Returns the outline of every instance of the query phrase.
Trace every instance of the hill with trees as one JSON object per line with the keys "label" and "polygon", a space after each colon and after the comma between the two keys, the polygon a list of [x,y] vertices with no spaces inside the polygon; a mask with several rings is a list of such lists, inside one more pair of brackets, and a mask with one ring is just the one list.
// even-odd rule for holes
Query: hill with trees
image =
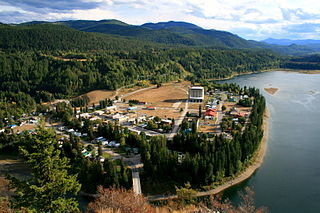
{"label": "hill with trees", "polygon": [[[20,25],[0,25],[0,87],[1,97],[0,125],[3,125],[3,119],[18,114],[29,112],[35,109],[35,103],[50,101],[56,98],[70,98],[92,90],[99,89],[115,90],[123,86],[137,83],[143,80],[149,81],[156,84],[184,78],[191,80],[199,78],[224,78],[236,73],[255,72],[266,69],[278,68],[280,66],[281,58],[269,51],[261,50],[245,50],[225,48],[221,49],[180,46],[170,46],[120,37],[114,35],[79,31],[60,24],[41,23]],[[28,107],[24,107],[24,102],[28,103]]]}

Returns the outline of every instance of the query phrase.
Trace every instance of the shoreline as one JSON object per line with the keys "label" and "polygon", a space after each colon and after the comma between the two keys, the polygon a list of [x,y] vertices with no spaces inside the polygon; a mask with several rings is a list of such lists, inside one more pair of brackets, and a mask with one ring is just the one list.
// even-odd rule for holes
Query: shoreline
{"label": "shoreline", "polygon": [[[249,166],[237,176],[233,179],[228,181],[214,189],[197,193],[196,197],[199,197],[213,195],[217,194],[225,190],[246,180],[252,176],[258,168],[260,168],[263,162],[265,154],[266,154],[267,147],[267,143],[269,132],[269,120],[270,116],[268,108],[266,108],[263,117],[263,126],[262,124],[263,132],[263,137],[261,140],[260,145],[258,149],[254,155],[252,164]],[[158,201],[178,198],[177,195],[166,196],[158,195],[151,195],[153,196],[148,196],[148,200],[152,202],[153,201]]]}
{"label": "shoreline", "polygon": [[235,77],[245,75],[256,74],[260,73],[276,71],[289,72],[293,72],[305,74],[320,74],[320,70],[313,70],[295,69],[279,68],[275,68],[273,69],[261,70],[257,71],[253,71],[242,73],[234,73],[227,77],[221,78],[214,78],[208,79],[206,80],[213,81],[218,81],[229,80]]}

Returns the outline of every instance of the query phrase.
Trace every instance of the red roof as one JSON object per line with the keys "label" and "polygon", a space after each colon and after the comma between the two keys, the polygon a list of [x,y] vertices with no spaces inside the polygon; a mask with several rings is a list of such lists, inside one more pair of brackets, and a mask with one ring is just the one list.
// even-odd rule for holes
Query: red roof
{"label": "red roof", "polygon": [[216,109],[210,109],[206,110],[207,111],[203,114],[206,116],[216,116],[217,114]]}

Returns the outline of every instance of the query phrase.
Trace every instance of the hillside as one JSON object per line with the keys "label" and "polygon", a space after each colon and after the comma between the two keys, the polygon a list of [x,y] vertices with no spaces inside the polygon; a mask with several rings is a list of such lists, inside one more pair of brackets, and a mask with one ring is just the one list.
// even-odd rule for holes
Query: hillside
{"label": "hillside", "polygon": [[82,20],[80,21],[70,21],[56,22],[75,29],[88,32],[96,32],[116,35],[128,37],[140,40],[166,44],[179,44],[191,46],[220,47],[218,48],[252,48],[256,47],[252,43],[233,34],[225,31],[210,30],[206,30],[196,25],[184,22],[179,22],[169,21],[171,22],[149,23],[139,26],[129,25],[120,21],[114,20],[88,21]]}
{"label": "hillside", "polygon": [[[235,49],[267,49],[282,55],[301,55],[320,52],[320,44],[308,43],[303,45],[297,44],[286,45],[272,44],[278,42],[260,42],[251,40],[247,40],[229,32],[224,31],[204,29],[191,23],[170,21],[169,22],[147,23],[140,26],[130,25],[121,21],[113,20],[90,21],[88,20],[77,20],[54,22],[37,21],[24,23],[15,26],[5,25],[0,25],[4,31],[10,32],[0,32],[0,37],[6,37],[8,38],[0,43],[0,48],[26,49],[30,48],[41,49],[77,49],[88,50],[125,49],[127,48],[159,46],[168,47],[182,46],[226,49],[230,48]],[[35,44],[30,40],[23,44],[20,42],[14,44],[14,39],[23,40],[22,35],[27,41],[31,34],[31,38],[37,38]],[[47,47],[46,45],[52,43],[56,44],[58,40],[57,46]],[[59,31],[58,36],[55,38],[50,35],[57,33]],[[70,39],[71,34],[76,39]],[[34,33],[34,31],[39,31],[39,33]],[[61,41],[66,43],[58,42]]]}
{"label": "hillside", "polygon": [[37,22],[36,23],[13,26],[9,25],[0,25],[0,49],[7,50],[68,50],[115,50],[139,47],[142,48],[149,45],[147,42],[141,42],[127,39],[105,34],[93,33],[89,33],[76,30],[62,25]]}
{"label": "hillside", "polygon": [[303,40],[299,40],[283,39],[279,39],[270,38],[260,41],[263,42],[270,44],[282,45],[286,46],[294,44],[299,45],[307,45],[316,44],[320,44],[320,40],[307,39]]}
{"label": "hillside", "polygon": [[115,35],[142,41],[147,41],[155,43],[159,43],[169,45],[182,45],[198,47],[248,49],[268,49],[283,55],[300,55],[319,52],[320,50],[320,44],[311,42],[317,42],[314,40],[306,40],[299,42],[295,42],[298,44],[286,43],[288,44],[269,40],[261,42],[244,39],[236,35],[229,32],[210,29],[204,29],[191,23],[174,21],[154,23],[146,23],[140,26],[130,25],[117,20],[111,20],[91,21],[79,20],[77,21],[70,21],[56,22],[58,23],[79,30],[89,32],[96,32]]}

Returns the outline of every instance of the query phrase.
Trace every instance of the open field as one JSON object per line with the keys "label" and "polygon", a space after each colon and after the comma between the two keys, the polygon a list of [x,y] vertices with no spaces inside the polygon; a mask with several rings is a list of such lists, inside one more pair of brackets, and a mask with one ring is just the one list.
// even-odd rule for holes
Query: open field
{"label": "open field", "polygon": [[215,133],[219,130],[219,125],[218,123],[217,125],[215,120],[205,120],[201,119],[198,131],[204,133],[212,132]]}
{"label": "open field", "polygon": [[187,98],[187,92],[188,86],[191,84],[188,82],[183,82],[179,83],[172,83],[166,84],[164,85],[159,88],[155,88],[139,92],[132,95],[126,97],[127,100],[134,99],[145,102],[147,102],[148,105],[158,107],[173,107],[173,105],[179,102],[184,102]]}
{"label": "open field", "polygon": [[100,102],[98,101],[104,100],[110,98],[112,98],[116,93],[115,91],[99,90],[96,90],[92,91],[88,93],[84,94],[85,95],[89,98],[90,102],[89,100],[89,105],[95,103],[95,104]]}
{"label": "open field", "polygon": [[172,118],[177,119],[181,114],[180,109],[182,108],[184,109],[186,105],[185,101],[186,101],[188,97],[187,92],[189,85],[190,87],[190,82],[186,82],[172,83],[168,83],[163,85],[159,88],[152,88],[140,91],[132,94],[128,94],[125,98],[127,100],[139,100],[140,102],[144,102],[148,103],[144,106],[151,106],[157,108],[154,110],[147,110],[139,107],[139,109],[135,112],[140,115],[145,114],[149,116],[158,116],[162,118]]}
{"label": "open field", "polygon": [[157,116],[161,118],[172,118],[177,119],[180,115],[180,110],[170,109],[157,109],[155,110],[140,110],[136,112],[139,114],[147,114],[149,116]]}

